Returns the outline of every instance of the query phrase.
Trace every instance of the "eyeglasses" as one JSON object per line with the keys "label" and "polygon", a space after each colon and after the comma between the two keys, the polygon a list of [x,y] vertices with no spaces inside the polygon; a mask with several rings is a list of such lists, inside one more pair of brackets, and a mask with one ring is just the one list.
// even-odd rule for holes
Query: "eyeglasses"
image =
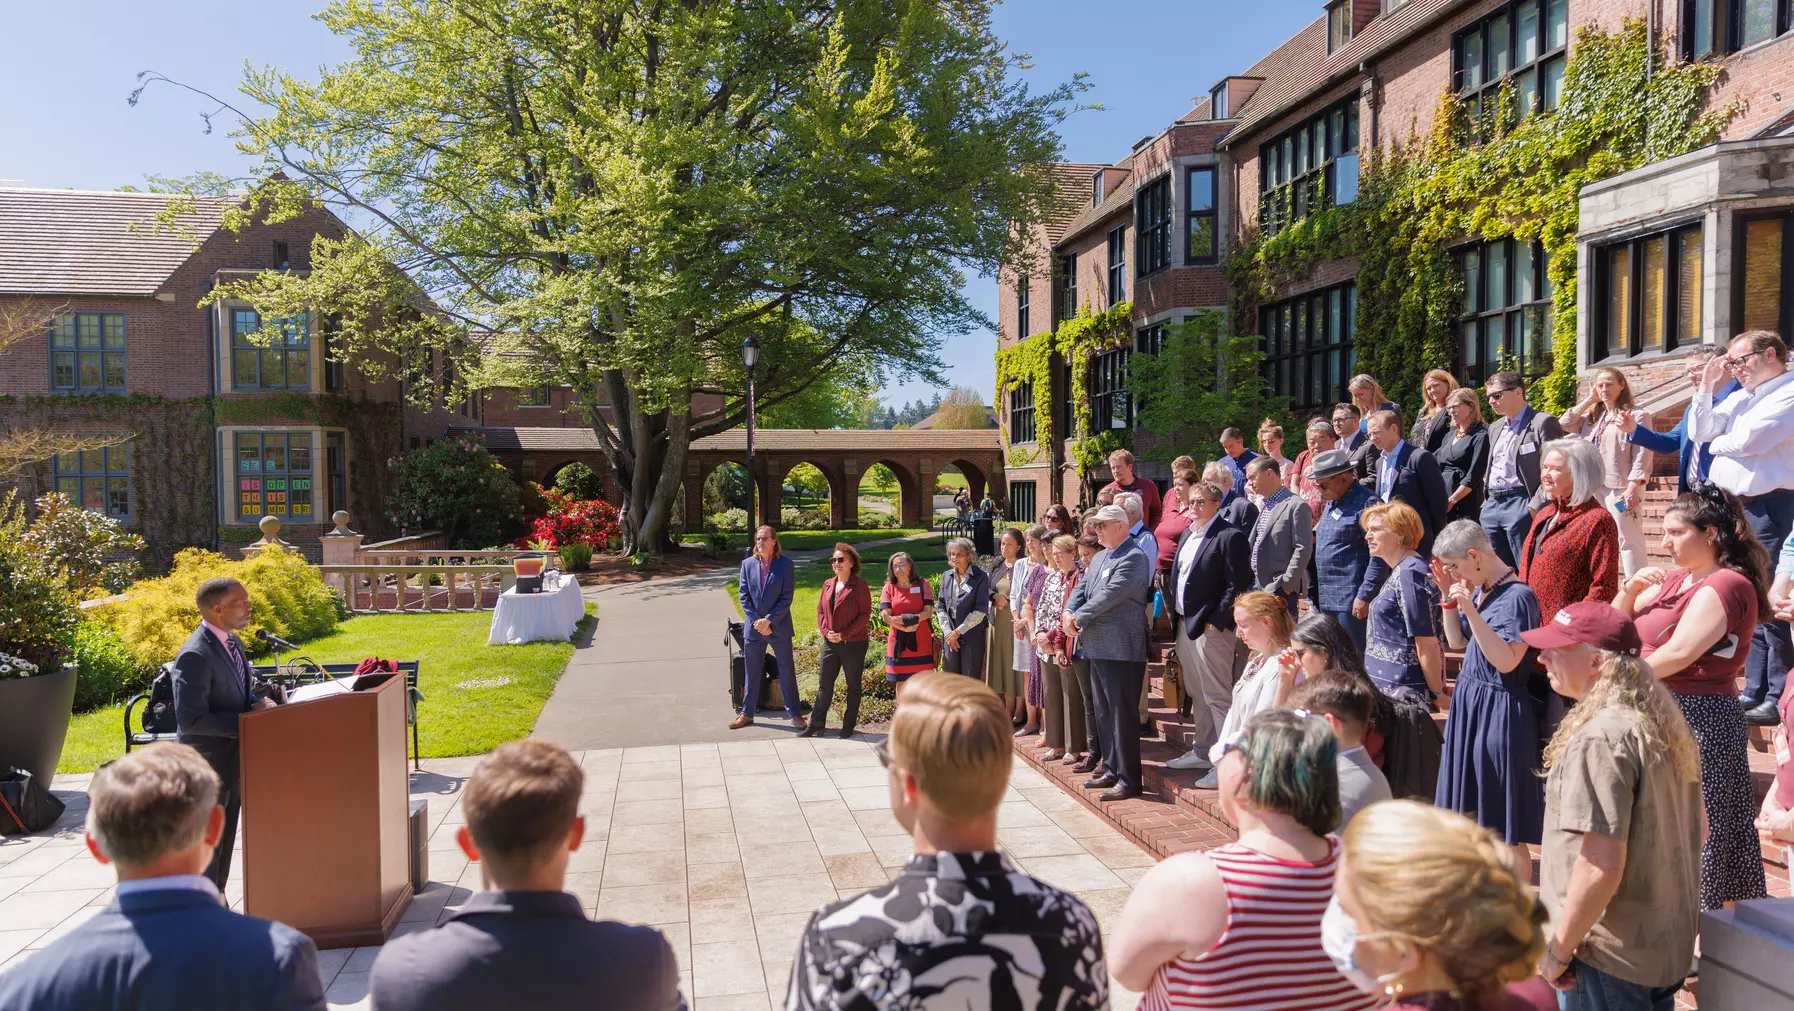
{"label": "eyeglasses", "polygon": [[1725,356],[1720,359],[1726,368],[1733,370],[1740,368],[1752,359],[1771,349],[1766,348],[1736,356],[1732,355]]}
{"label": "eyeglasses", "polygon": [[1513,391],[1517,388],[1490,388],[1486,390],[1486,397],[1492,401]]}
{"label": "eyeglasses", "polygon": [[1298,645],[1293,645],[1290,647],[1292,655],[1299,659],[1305,657],[1310,651],[1309,647]]}
{"label": "eyeglasses", "polygon": [[891,766],[894,759],[886,741],[879,741],[873,745],[873,749],[875,756],[879,759],[881,766],[888,770]]}
{"label": "eyeglasses", "polygon": [[847,557],[840,555],[836,555],[831,558],[831,563],[836,564],[844,563],[850,561]]}

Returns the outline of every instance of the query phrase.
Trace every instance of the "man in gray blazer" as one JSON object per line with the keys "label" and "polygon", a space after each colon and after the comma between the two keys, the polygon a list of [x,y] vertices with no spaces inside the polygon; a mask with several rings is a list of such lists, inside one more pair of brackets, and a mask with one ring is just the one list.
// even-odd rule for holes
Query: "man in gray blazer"
{"label": "man in gray blazer", "polygon": [[1263,500],[1259,518],[1248,534],[1255,588],[1285,598],[1293,617],[1298,613],[1298,599],[1305,592],[1309,560],[1314,550],[1312,514],[1305,501],[1295,495],[1282,479],[1277,461],[1262,455],[1247,465],[1249,487]]}
{"label": "man in gray blazer", "polygon": [[569,860],[582,845],[585,824],[578,812],[585,778],[579,766],[563,748],[537,738],[504,743],[480,762],[465,785],[461,804],[467,819],[454,836],[463,853],[483,866],[491,890],[477,893],[438,927],[389,940],[375,958],[370,979],[372,1006],[380,1011],[471,1011],[506,1007],[539,1011],[685,1011],[674,952],[664,935],[654,928],[588,919],[579,898],[563,890]]}
{"label": "man in gray blazer", "polygon": [[1085,788],[1105,790],[1097,800],[1112,801],[1136,797],[1142,792],[1137,701],[1144,680],[1147,651],[1147,628],[1141,616],[1149,594],[1149,572],[1156,564],[1129,535],[1130,520],[1124,510],[1111,504],[1096,511],[1093,525],[1104,550],[1096,554],[1065,607],[1061,625],[1067,634],[1078,638],[1082,655],[1090,662],[1093,703],[1099,725],[1107,773],[1084,783]]}
{"label": "man in gray blazer", "polygon": [[326,1006],[314,942],[290,926],[230,911],[214,884],[201,873],[223,841],[224,812],[218,804],[219,780],[205,759],[189,746],[163,742],[140,749],[101,767],[90,782],[85,844],[95,860],[112,865],[118,875],[114,900],[90,919],[0,976],[0,1011],[88,1011],[101,1008],[140,1011],[324,1011]]}

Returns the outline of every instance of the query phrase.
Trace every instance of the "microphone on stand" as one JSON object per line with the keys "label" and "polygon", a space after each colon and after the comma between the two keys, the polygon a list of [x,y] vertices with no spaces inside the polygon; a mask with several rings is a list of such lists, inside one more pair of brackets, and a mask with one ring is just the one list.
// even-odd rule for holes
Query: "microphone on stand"
{"label": "microphone on stand", "polygon": [[265,628],[256,630],[255,637],[280,649],[290,651],[297,651],[297,646],[286,640],[270,632]]}

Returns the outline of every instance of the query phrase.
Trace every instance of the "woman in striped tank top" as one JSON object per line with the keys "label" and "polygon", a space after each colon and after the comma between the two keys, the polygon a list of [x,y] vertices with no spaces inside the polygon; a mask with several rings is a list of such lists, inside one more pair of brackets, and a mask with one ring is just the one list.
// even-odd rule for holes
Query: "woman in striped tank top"
{"label": "woman in striped tank top", "polygon": [[1335,740],[1326,721],[1302,710],[1272,709],[1251,718],[1238,740],[1227,745],[1218,765],[1221,803],[1239,831],[1239,842],[1213,850],[1172,855],[1148,872],[1131,894],[1110,944],[1109,965],[1113,981],[1143,993],[1142,1010],[1207,1009],[1234,1011],[1363,1011],[1375,1003],[1337,970],[1321,944],[1321,921],[1331,897],[1341,843],[1326,834],[1336,829],[1340,817]]}

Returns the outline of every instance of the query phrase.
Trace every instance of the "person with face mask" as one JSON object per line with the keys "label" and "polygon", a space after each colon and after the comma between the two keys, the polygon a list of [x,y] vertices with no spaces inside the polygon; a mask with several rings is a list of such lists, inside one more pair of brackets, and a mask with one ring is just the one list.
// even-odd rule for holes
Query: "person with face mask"
{"label": "person with face mask", "polygon": [[1342,843],[1332,834],[1341,820],[1335,737],[1324,717],[1303,710],[1271,709],[1253,716],[1237,739],[1224,743],[1218,760],[1219,800],[1226,817],[1238,828],[1238,841],[1213,850],[1175,853],[1147,871],[1132,893],[1110,938],[1108,970],[1116,984],[1142,993],[1141,1007],[1155,1011],[1204,1008],[1263,1011],[1305,1008],[1364,1011],[1375,1001],[1334,968],[1321,944],[1321,921],[1331,895]]}
{"label": "person with face mask", "polygon": [[1436,1011],[1556,1011],[1558,1003],[1550,988],[1531,973],[1544,945],[1546,908],[1530,885],[1514,873],[1503,839],[1459,814],[1412,800],[1377,802],[1363,810],[1344,831],[1344,855],[1322,928],[1323,945],[1335,967],[1363,992],[1393,999],[1388,1008]]}

